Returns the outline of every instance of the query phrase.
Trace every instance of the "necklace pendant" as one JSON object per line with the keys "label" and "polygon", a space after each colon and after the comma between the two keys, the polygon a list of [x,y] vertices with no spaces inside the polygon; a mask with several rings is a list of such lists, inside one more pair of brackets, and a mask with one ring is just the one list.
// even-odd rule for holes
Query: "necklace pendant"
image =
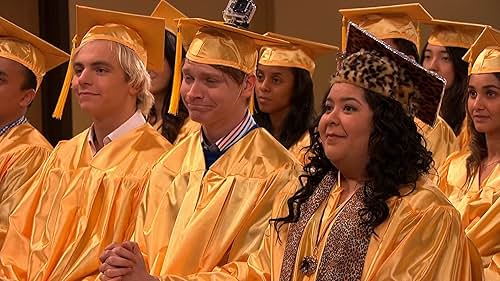
{"label": "necklace pendant", "polygon": [[318,265],[318,263],[317,259],[313,256],[305,256],[302,261],[300,265],[300,270],[304,275],[309,276],[310,276],[315,272]]}

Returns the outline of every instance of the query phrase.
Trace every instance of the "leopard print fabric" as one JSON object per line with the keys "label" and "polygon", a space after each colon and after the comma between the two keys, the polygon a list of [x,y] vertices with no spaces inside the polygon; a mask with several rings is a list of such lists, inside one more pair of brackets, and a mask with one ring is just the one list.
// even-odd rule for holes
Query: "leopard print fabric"
{"label": "leopard print fabric", "polygon": [[386,57],[380,55],[374,51],[367,51],[361,50],[346,57],[342,63],[340,68],[332,79],[332,83],[339,82],[347,82],[382,95],[396,100],[401,103],[405,110],[409,114],[415,114],[417,107],[415,85],[405,69],[400,67],[393,61]]}
{"label": "leopard print fabric", "polygon": [[359,211],[364,207],[363,198],[363,189],[359,188],[351,197],[337,217],[328,237],[321,259],[316,280],[321,281],[339,281],[348,280],[353,281],[360,280],[362,275],[367,251],[370,239],[370,235],[366,227],[362,226],[362,220]]}
{"label": "leopard print fabric", "polygon": [[[352,196],[343,208],[336,219],[332,228],[328,235],[326,245],[321,257],[316,280],[334,281],[339,280],[360,280],[369,243],[370,235],[366,228],[361,225],[361,218],[358,211],[364,206],[363,201],[363,189],[359,188]],[[291,225],[285,249],[280,276],[280,281],[288,281],[292,279],[294,274],[304,274],[301,272],[294,272],[294,268],[296,263],[297,258],[308,258],[297,256],[300,243],[306,227],[311,218],[325,200],[328,200],[328,195],[332,188],[336,183],[336,175],[330,171],[323,179],[311,196],[301,207],[301,214],[298,222]]]}
{"label": "leopard print fabric", "polygon": [[[445,83],[444,79],[436,73],[425,69],[413,59],[394,49],[365,30],[350,21],[347,30],[347,40],[345,52],[341,54],[343,58],[362,50],[376,51],[378,56],[389,60],[400,69],[404,69],[404,73],[398,76],[399,84],[403,94],[409,96],[409,100],[405,98],[397,100],[403,101],[403,107],[427,124],[433,126],[437,117],[441,100],[444,93]],[[342,64],[342,60],[338,60],[338,70]],[[409,86],[412,83],[414,87]]]}
{"label": "leopard print fabric", "polygon": [[[301,239],[308,222],[321,205],[322,202],[327,199],[331,189],[335,186],[337,179],[337,175],[330,171],[322,180],[311,196],[307,200],[300,208],[300,216],[298,222],[291,224],[283,258],[280,276],[280,281],[287,281],[292,280],[295,265],[297,257],[297,253]],[[295,274],[302,274],[299,272],[295,272]]]}

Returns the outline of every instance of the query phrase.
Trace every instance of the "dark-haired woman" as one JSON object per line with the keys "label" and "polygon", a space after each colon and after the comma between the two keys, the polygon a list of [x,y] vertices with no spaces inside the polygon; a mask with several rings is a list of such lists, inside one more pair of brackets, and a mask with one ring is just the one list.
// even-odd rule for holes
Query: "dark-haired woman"
{"label": "dark-haired woman", "polygon": [[[176,35],[165,29],[164,64],[164,68],[162,72],[157,72],[149,69],[151,80],[151,91],[155,98],[155,103],[148,117],[148,122],[170,142],[176,144],[193,132],[200,129],[199,123],[192,121],[189,117],[188,111],[182,102],[180,103],[177,115],[173,115],[168,113],[172,88],[173,76],[173,72],[175,61]],[[185,53],[183,50],[183,58]]]}
{"label": "dark-haired woman", "polygon": [[259,62],[256,73],[257,79],[255,90],[257,112],[254,116],[257,123],[268,131],[302,163],[308,162],[305,158],[306,147],[310,145],[310,138],[308,130],[311,126],[315,118],[314,107],[314,88],[312,78],[315,68],[315,61],[316,57],[323,54],[335,52],[338,48],[333,46],[318,43],[288,36],[271,33],[265,35],[289,41],[291,45],[268,46],[261,49]]}
{"label": "dark-haired woman", "polygon": [[[468,64],[462,58],[484,28],[484,25],[440,20],[433,20],[432,25],[433,29],[423,50],[424,51],[421,57],[421,65],[425,68],[436,72],[445,78],[447,82],[445,92],[439,114],[452,129],[457,139],[456,145],[450,148],[455,149],[462,148],[467,145],[463,132],[466,128],[465,124],[466,98],[467,76]],[[442,144],[446,140],[441,140]],[[449,154],[454,151],[448,151]]]}
{"label": "dark-haired woman", "polygon": [[[500,280],[500,200],[497,200],[500,196],[500,44],[500,31],[488,27],[466,56],[470,63],[474,63],[470,74],[467,92],[467,109],[468,131],[471,139],[468,148],[464,150],[451,155],[440,171],[440,188],[462,215],[462,222],[467,234],[477,247],[481,255],[485,269],[486,280]],[[496,42],[490,40],[495,38]]]}
{"label": "dark-haired woman", "polygon": [[[247,263],[231,263],[215,273],[221,280],[233,278],[239,280],[451,280],[482,280],[482,272],[479,255],[464,233],[460,223],[459,214],[426,176],[432,165],[431,153],[424,146],[416,125],[406,109],[411,109],[412,105],[407,103],[408,95],[415,94],[414,87],[403,89],[414,73],[405,72],[397,63],[371,52],[360,51],[349,56],[333,80],[333,84],[324,106],[317,132],[312,135],[311,160],[304,168],[305,174],[302,178],[302,187],[298,191],[283,190],[275,202],[272,222],[258,252],[251,255]],[[199,278],[215,280],[213,273],[208,275],[198,274]],[[420,83],[428,83],[423,78]]]}

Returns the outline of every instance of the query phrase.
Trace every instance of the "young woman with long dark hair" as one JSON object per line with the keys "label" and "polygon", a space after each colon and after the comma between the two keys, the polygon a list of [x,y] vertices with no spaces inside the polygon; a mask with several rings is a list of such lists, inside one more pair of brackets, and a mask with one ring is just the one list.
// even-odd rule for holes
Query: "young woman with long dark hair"
{"label": "young woman with long dark hair", "polygon": [[485,270],[486,280],[496,280],[500,277],[498,273],[500,254],[499,218],[500,206],[500,148],[500,31],[488,26],[468,52],[465,57],[472,66],[470,73],[467,90],[467,110],[468,130],[470,141],[467,148],[450,156],[440,171],[440,188],[461,214],[463,227],[480,252]]}
{"label": "young woman with long dark hair", "polygon": [[268,131],[301,162],[307,162],[304,148],[310,145],[310,136],[308,130],[313,123],[315,117],[314,104],[314,87],[312,78],[315,68],[315,61],[316,57],[323,54],[335,52],[339,48],[332,46],[287,36],[271,33],[265,35],[289,41],[291,45],[266,46],[261,48],[259,62],[256,73],[257,79],[255,90],[256,100],[255,104],[257,113],[253,115],[257,123]]}
{"label": "young woman with long dark hair", "polygon": [[434,27],[424,47],[420,62],[422,66],[439,74],[446,79],[447,82],[439,114],[453,130],[458,142],[457,145],[461,148],[466,145],[463,135],[466,130],[465,121],[467,76],[468,64],[462,58],[484,28],[484,25],[440,20],[433,20],[430,24]]}

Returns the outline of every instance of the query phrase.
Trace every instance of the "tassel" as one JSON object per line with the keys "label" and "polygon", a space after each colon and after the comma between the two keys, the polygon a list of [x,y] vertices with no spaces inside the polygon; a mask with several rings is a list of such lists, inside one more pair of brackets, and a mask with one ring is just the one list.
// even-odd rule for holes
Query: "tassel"
{"label": "tassel", "polygon": [[341,42],[341,51],[344,52],[346,51],[346,47],[347,29],[347,20],[344,16],[342,19]]}
{"label": "tassel", "polygon": [[72,40],[72,45],[70,57],[67,70],[60,94],[57,103],[53,112],[52,117],[56,119],[61,120],[64,108],[66,102],[70,87],[73,74],[72,67],[72,65],[74,57],[74,53],[76,46],[76,34]]}
{"label": "tassel", "polygon": [[474,51],[473,53],[473,48],[470,48],[470,54],[468,58],[467,57],[468,65],[468,74],[470,77],[473,66],[474,62],[472,58],[474,57],[473,55]]}
{"label": "tassel", "polygon": [[181,23],[179,19],[177,28],[176,43],[176,47],[175,60],[173,78],[172,87],[172,91],[171,95],[169,108],[168,113],[173,115],[177,115],[179,106],[180,98],[181,74],[182,52],[183,47],[182,42],[183,40],[181,30]]}
{"label": "tassel", "polygon": [[252,93],[251,98],[250,96],[249,107],[249,111],[251,115],[254,115],[255,111],[255,93]]}
{"label": "tassel", "polygon": [[420,47],[421,40],[420,25],[420,23],[417,23],[417,40],[416,45],[417,49],[417,53],[420,54],[421,45]]}

